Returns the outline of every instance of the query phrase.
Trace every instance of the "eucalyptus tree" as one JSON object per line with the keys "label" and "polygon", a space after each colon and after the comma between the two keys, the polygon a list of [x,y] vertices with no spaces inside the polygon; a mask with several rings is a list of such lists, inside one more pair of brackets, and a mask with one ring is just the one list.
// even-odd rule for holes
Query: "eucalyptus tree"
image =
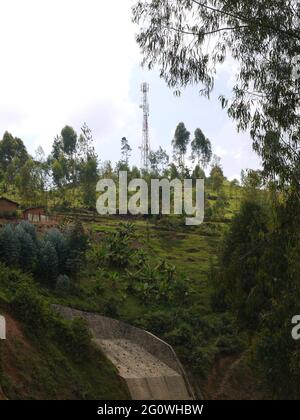
{"label": "eucalyptus tree", "polygon": [[83,200],[84,204],[90,207],[95,207],[96,199],[96,190],[95,186],[99,177],[98,156],[95,151],[94,142],[94,138],[91,130],[85,122],[81,129],[81,134],[78,140],[79,150],[77,154],[77,161],[76,166],[80,183],[82,190],[83,196]]}
{"label": "eucalyptus tree", "polygon": [[2,140],[0,140],[0,181],[4,182],[2,184],[4,192],[7,192],[8,189],[15,186],[15,182],[19,174],[21,169],[26,162],[30,157],[22,140],[18,138],[7,132],[5,132],[3,136]]}
{"label": "eucalyptus tree", "polygon": [[185,164],[185,156],[187,152],[187,147],[189,143],[190,139],[190,132],[186,129],[185,125],[183,122],[179,123],[175,131],[174,138],[172,141],[174,156],[175,159],[181,168],[184,168]]}
{"label": "eucalyptus tree", "polygon": [[203,168],[206,168],[210,162],[212,157],[212,148],[210,140],[206,137],[200,128],[196,128],[194,136],[194,139],[191,144],[192,152],[192,154],[191,158],[193,162],[197,161],[197,164]]}
{"label": "eucalyptus tree", "polygon": [[133,20],[141,27],[136,38],[144,57],[143,63],[151,69],[155,66],[159,67],[160,75],[178,95],[187,85],[200,85],[200,93],[209,97],[214,87],[215,75],[225,61],[235,60],[237,66],[233,66],[236,81],[233,87],[231,97],[220,96],[221,106],[226,108],[230,117],[235,120],[239,129],[251,131],[254,149],[262,158],[264,174],[277,179],[282,187],[287,184],[293,184],[299,192],[300,188],[300,134],[299,113],[300,97],[299,86],[300,74],[299,70],[300,40],[300,5],[298,0],[267,0],[263,1],[251,0],[139,0],[133,9]]}
{"label": "eucalyptus tree", "polygon": [[0,140],[0,170],[5,172],[13,161],[17,159],[21,167],[29,157],[25,146],[22,140],[16,137],[7,132],[5,132],[3,136],[2,140]]}
{"label": "eucalyptus tree", "polygon": [[132,151],[132,149],[126,137],[123,137],[121,140],[121,150],[122,160],[128,167],[129,163],[129,159]]}
{"label": "eucalyptus tree", "polygon": [[159,176],[164,174],[169,164],[169,156],[165,150],[160,146],[158,150],[156,151],[151,151],[149,155],[149,160],[152,173]]}

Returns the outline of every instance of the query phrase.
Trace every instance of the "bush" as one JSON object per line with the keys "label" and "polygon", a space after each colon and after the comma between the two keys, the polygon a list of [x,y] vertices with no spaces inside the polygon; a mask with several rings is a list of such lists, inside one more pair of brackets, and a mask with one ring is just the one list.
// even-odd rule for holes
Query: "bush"
{"label": "bush", "polygon": [[159,336],[163,336],[167,331],[171,330],[174,325],[174,315],[169,312],[161,310],[156,310],[156,311],[152,309],[148,314],[146,314],[141,318],[134,320],[134,324],[139,327],[144,329],[150,331]]}
{"label": "bush", "polygon": [[18,239],[19,243],[19,267],[24,271],[32,271],[34,266],[37,254],[36,244],[34,242],[31,235],[25,231],[22,225],[18,225],[15,229],[15,234]]}
{"label": "bush", "polygon": [[18,269],[13,269],[6,266],[2,263],[0,263],[0,285],[1,297],[7,301],[10,301],[14,297],[16,292],[21,286],[26,285],[34,288],[34,283],[31,278],[25,274],[21,273]]}
{"label": "bush", "polygon": [[54,338],[59,345],[74,359],[78,361],[84,360],[88,356],[91,349],[91,342],[92,336],[88,327],[87,323],[84,319],[80,318],[75,318],[73,321],[69,322],[57,315],[53,317],[52,328]]}
{"label": "bush", "polygon": [[66,262],[70,255],[70,249],[68,245],[67,238],[57,229],[53,228],[48,231],[45,236],[45,241],[51,243],[51,244],[55,249],[57,255],[58,261],[58,270],[60,274],[65,274],[66,272]]}
{"label": "bush", "polygon": [[117,228],[116,232],[111,233],[106,240],[107,256],[108,263],[112,266],[123,268],[126,268],[128,265],[133,252],[130,246],[135,236],[135,229],[133,224],[127,223],[121,223]]}
{"label": "bush", "polygon": [[56,281],[56,285],[55,289],[58,293],[63,294],[65,294],[70,291],[71,287],[71,281],[69,277],[65,275],[59,275]]}
{"label": "bush", "polygon": [[18,267],[25,271],[33,271],[37,255],[37,249],[38,243],[35,228],[27,222],[23,222],[16,226],[10,225],[5,225],[0,232],[0,260],[9,266]]}
{"label": "bush", "polygon": [[87,250],[88,248],[88,238],[85,232],[82,224],[80,221],[76,221],[76,222],[72,227],[71,226],[67,232],[67,238],[66,236],[68,246],[71,251],[78,256],[78,255],[83,256]]}
{"label": "bush", "polygon": [[36,273],[38,277],[40,282],[50,287],[54,287],[58,274],[58,257],[54,246],[48,241],[41,241],[40,246],[38,253],[38,258],[37,262]]}
{"label": "bush", "polygon": [[234,220],[225,241],[220,267],[219,282],[222,297],[224,290],[226,303],[238,322],[251,337],[253,366],[275,397],[282,399],[299,399],[300,385],[300,353],[298,343],[292,339],[291,332],[292,328],[291,321],[294,315],[298,313],[300,297],[300,285],[299,281],[300,263],[300,241],[299,237],[300,223],[300,205],[299,196],[295,197],[291,194],[278,196],[277,193],[271,196],[272,200],[267,214],[264,208],[255,198],[246,202],[242,205],[240,213]]}
{"label": "bush", "polygon": [[50,229],[43,238],[39,239],[34,226],[27,222],[22,222],[16,226],[10,225],[5,225],[0,231],[0,260],[8,266],[17,267],[26,272],[34,273],[38,280],[46,286],[55,287],[58,275],[63,275],[70,274],[74,276],[79,272],[85,259],[85,255],[88,245],[88,241],[81,224],[79,222],[64,235],[58,229]]}
{"label": "bush", "polygon": [[21,285],[18,289],[12,301],[13,310],[17,318],[25,324],[27,329],[31,334],[36,335],[40,335],[48,332],[50,321],[50,310],[45,302],[30,285]]}
{"label": "bush", "polygon": [[72,323],[72,326],[71,326],[73,334],[74,340],[74,346],[72,350],[76,358],[81,358],[89,352],[91,345],[92,334],[88,328],[87,322],[84,319],[80,318],[75,318]]}
{"label": "bush", "polygon": [[19,225],[24,231],[30,235],[33,242],[36,246],[38,243],[38,241],[37,234],[35,226],[26,221],[22,221]]}
{"label": "bush", "polygon": [[77,274],[79,273],[85,260],[86,255],[85,255],[88,248],[89,247],[88,238],[84,231],[83,226],[81,222],[77,221],[67,232],[67,244],[69,251],[67,260],[65,265],[67,270],[66,269],[67,274],[74,277],[76,279]]}
{"label": "bush", "polygon": [[224,242],[220,263],[220,268],[214,280],[216,284],[215,291],[212,301],[216,309],[224,309],[228,307],[236,314],[240,324],[250,330],[256,330],[259,322],[260,311],[267,308],[268,296],[261,273],[260,269],[264,267],[263,258],[263,253],[267,242],[268,230],[268,217],[265,208],[260,204],[254,201],[246,201],[242,204],[240,212],[233,220]]}
{"label": "bush", "polygon": [[103,310],[105,316],[116,318],[119,314],[118,307],[119,309],[119,300],[115,297],[111,297],[105,304]]}
{"label": "bush", "polygon": [[19,262],[20,250],[20,243],[18,238],[12,225],[5,225],[0,232],[0,260],[7,265],[11,265],[17,267]]}

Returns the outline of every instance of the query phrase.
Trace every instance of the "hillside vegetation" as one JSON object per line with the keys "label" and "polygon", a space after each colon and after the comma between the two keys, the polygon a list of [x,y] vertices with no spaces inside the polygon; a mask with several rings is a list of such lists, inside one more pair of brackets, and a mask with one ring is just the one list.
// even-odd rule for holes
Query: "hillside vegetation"
{"label": "hillside vegetation", "polygon": [[128,391],[119,378],[115,369],[99,350],[92,345],[91,338],[85,325],[79,320],[69,323],[61,319],[50,310],[47,300],[40,295],[31,278],[15,270],[6,268],[0,263],[0,289],[1,293],[0,308],[0,313],[5,316],[7,324],[7,340],[0,342],[0,391],[0,399],[125,399],[129,398]]}
{"label": "hillside vegetation", "polygon": [[[92,212],[80,210],[69,210],[61,214],[61,222],[59,227],[38,235],[34,228],[23,222],[18,228],[5,228],[0,231],[0,238],[10,239],[11,248],[6,264],[31,272],[25,276],[1,265],[0,270],[5,273],[0,283],[0,293],[13,309],[12,316],[20,320],[21,342],[29,344],[33,350],[22,352],[23,362],[19,362],[17,354],[11,363],[26,377],[29,366],[37,365],[38,378],[29,378],[18,395],[16,389],[18,380],[9,377],[10,363],[4,356],[2,387],[8,398],[39,398],[42,394],[54,398],[77,398],[76,393],[82,391],[78,398],[101,398],[107,396],[118,399],[127,395],[114,371],[104,357],[93,349],[97,356],[81,356],[79,364],[68,351],[68,336],[61,327],[67,328],[64,321],[59,321],[46,310],[46,318],[52,320],[41,326],[44,315],[40,316],[41,306],[45,308],[50,303],[57,303],[119,319],[150,331],[173,345],[188,372],[195,387],[209,398],[216,394],[213,386],[209,385],[213,368],[224,360],[231,360],[233,364],[247,348],[248,337],[240,333],[234,317],[229,311],[221,315],[212,310],[211,304],[216,266],[223,236],[228,229],[231,219],[238,210],[244,193],[241,187],[234,194],[226,182],[223,187],[228,197],[225,214],[219,221],[212,219],[197,227],[186,227],[184,217],[162,216],[146,220],[142,217],[131,218],[101,217]],[[22,249],[29,239],[22,230],[30,235],[33,243],[31,259],[24,262],[24,255],[12,252],[13,248]],[[244,396],[249,397],[246,392],[248,381],[255,383],[255,392],[259,392],[256,378],[250,374],[245,379]],[[51,261],[56,261],[56,272],[53,265],[46,277],[40,274],[46,269],[51,254]],[[73,342],[69,347],[78,346],[78,330],[74,331],[69,325]],[[215,204],[215,192],[207,193],[211,207]],[[20,282],[20,292],[15,289],[11,276]],[[250,370],[247,359],[243,359],[243,369]],[[48,364],[59,363],[57,369],[48,369]],[[68,377],[72,377],[69,388],[65,382]],[[228,390],[228,399],[237,390]],[[21,295],[21,311],[19,307],[19,292]],[[222,372],[214,381],[221,380]],[[60,385],[65,390],[59,395]],[[46,337],[38,331],[47,331]],[[41,386],[40,394],[35,390]],[[22,393],[29,389],[31,394]],[[80,384],[78,391],[75,384]],[[11,260],[12,253],[16,259]],[[2,253],[2,260],[6,258]],[[84,358],[86,365],[82,364]]]}
{"label": "hillside vegetation", "polygon": [[[34,331],[33,348],[43,348],[52,360],[52,352],[63,352],[72,379],[76,377],[76,354],[67,352],[84,342],[80,355],[88,354],[84,361],[93,365],[85,366],[88,372],[94,365],[90,358],[93,352],[87,328],[79,322],[68,326],[49,311],[49,304],[60,304],[118,319],[147,330],[171,344],[180,358],[198,394],[211,398],[222,396],[226,398],[265,398],[272,390],[272,396],[280,397],[285,390],[273,389],[269,358],[264,355],[269,352],[268,343],[260,341],[264,311],[269,309],[274,290],[269,285],[274,277],[272,271],[262,270],[264,278],[256,271],[262,264],[261,256],[268,261],[268,255],[262,251],[276,233],[280,206],[285,199],[284,195],[277,192],[274,183],[266,183],[259,170],[243,172],[241,185],[236,179],[230,182],[225,178],[219,157],[212,157],[211,142],[198,130],[192,143],[193,161],[198,163],[192,171],[184,165],[190,134],[181,122],[177,128],[173,142],[175,161],[169,164],[169,158],[161,148],[151,155],[151,167],[148,171],[128,166],[130,147],[126,138],[122,139],[122,158],[114,170],[108,161],[99,168],[91,134],[85,126],[80,136],[70,127],[65,127],[53,143],[52,154],[46,159],[32,160],[21,141],[6,133],[1,143],[0,157],[11,153],[10,159],[3,160],[0,182],[7,196],[19,201],[22,209],[29,205],[44,204],[50,217],[55,216],[55,223],[34,225],[20,220],[21,214],[3,220],[3,226],[0,230],[0,270],[18,270],[18,275],[25,275],[30,282],[18,292],[5,274],[0,285],[0,294],[13,308],[12,316],[19,320],[26,337]],[[127,171],[129,180],[142,177],[150,187],[152,178],[205,179],[205,221],[199,226],[186,226],[186,215],[100,216],[95,209],[96,198],[95,179],[108,178],[118,184],[119,171]],[[112,383],[104,381],[97,391],[104,396],[112,389],[111,395],[119,398],[126,393],[117,381],[116,372],[112,371]],[[97,381],[99,369],[92,369],[95,375],[88,379],[83,368],[78,381],[86,389],[81,396],[96,397],[93,381]],[[274,375],[295,392],[292,367],[285,367],[292,374],[283,378],[279,367]],[[207,166],[210,161],[212,166],[208,177],[199,164]],[[10,172],[17,162],[17,177],[9,177]],[[269,216],[256,225],[256,214]],[[43,391],[47,396],[47,385],[53,383],[50,374]],[[74,397],[73,384],[67,392],[69,398]],[[15,152],[8,147],[13,141],[17,144]],[[264,297],[264,284],[268,284],[268,295]],[[2,388],[10,396],[4,381]],[[109,367],[103,358],[103,369]],[[255,250],[247,249],[250,242]],[[39,369],[45,372],[43,362]],[[252,324],[251,313],[256,323]],[[256,211],[247,213],[253,207]]]}

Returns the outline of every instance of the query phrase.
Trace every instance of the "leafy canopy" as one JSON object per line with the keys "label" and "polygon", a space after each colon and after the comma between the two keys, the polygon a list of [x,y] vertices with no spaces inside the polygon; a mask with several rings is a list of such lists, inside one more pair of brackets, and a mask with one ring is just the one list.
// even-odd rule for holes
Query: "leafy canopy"
{"label": "leafy canopy", "polygon": [[174,156],[178,162],[180,166],[184,166],[184,158],[187,151],[187,147],[189,143],[190,139],[190,132],[186,129],[185,125],[182,121],[181,123],[179,123],[175,131],[174,138],[172,141],[173,148],[174,152]]}
{"label": "leafy canopy", "polygon": [[299,179],[300,158],[299,143],[300,139],[299,110],[300,95],[296,80],[298,75],[295,64],[300,53],[300,6],[297,0],[267,0],[263,1],[249,0],[245,1],[237,0],[139,0],[133,10],[133,20],[141,27],[137,39],[144,57],[144,62],[150,69],[157,65],[164,81],[179,94],[181,88],[193,84],[201,84],[200,93],[209,97],[213,89],[216,70],[230,57],[237,61],[236,82],[232,92],[232,98],[219,97],[223,107],[227,108],[229,116],[237,121],[238,129],[250,130],[253,141],[254,149],[263,157],[264,174],[278,179],[282,187],[287,183],[293,183],[296,188],[300,190]]}
{"label": "leafy canopy", "polygon": [[202,165],[205,169],[210,162],[212,157],[212,148],[210,140],[206,137],[200,128],[196,128],[194,136],[194,139],[191,144],[192,150],[192,160],[193,162],[197,161],[198,165]]}

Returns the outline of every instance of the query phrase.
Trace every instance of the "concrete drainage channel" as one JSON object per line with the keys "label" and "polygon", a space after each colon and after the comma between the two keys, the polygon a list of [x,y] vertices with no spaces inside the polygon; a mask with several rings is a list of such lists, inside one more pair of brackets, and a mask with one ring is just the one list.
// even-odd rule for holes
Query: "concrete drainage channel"
{"label": "concrete drainage channel", "polygon": [[183,368],[172,347],[155,336],[145,331],[116,320],[58,305],[53,305],[53,308],[64,317],[71,320],[77,317],[81,317],[87,321],[93,335],[95,344],[100,348],[117,368],[120,376],[126,383],[133,400],[190,400],[195,399],[194,393]]}

